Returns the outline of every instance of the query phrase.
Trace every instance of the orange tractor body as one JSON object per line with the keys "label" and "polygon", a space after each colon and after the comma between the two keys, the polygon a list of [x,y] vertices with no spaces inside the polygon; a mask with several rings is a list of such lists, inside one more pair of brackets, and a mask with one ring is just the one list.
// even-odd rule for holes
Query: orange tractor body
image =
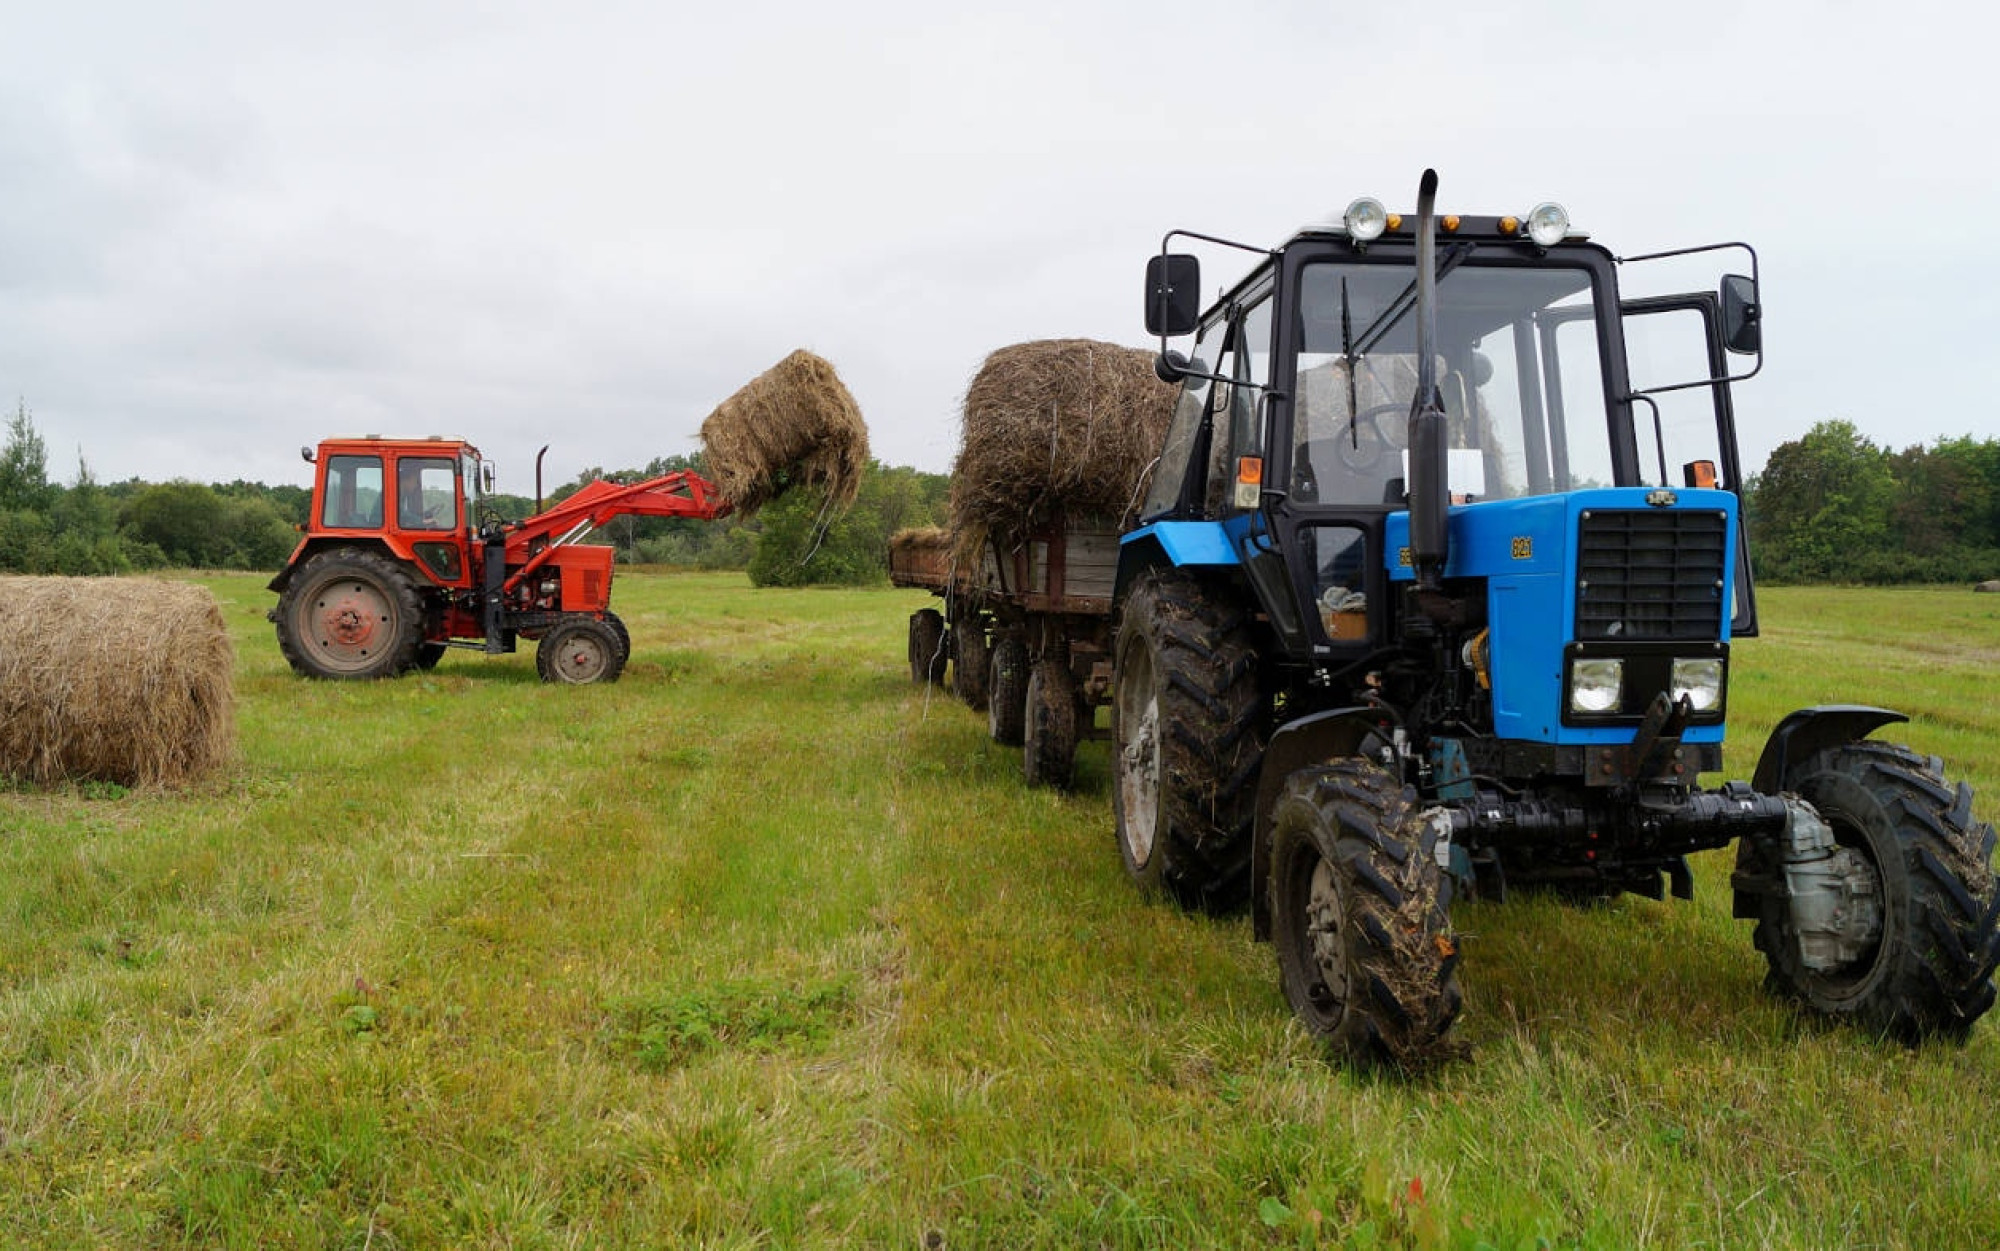
{"label": "orange tractor body", "polygon": [[616,680],[630,651],[629,635],[610,607],[613,548],[582,542],[596,528],[621,515],[718,519],[732,510],[710,482],[692,471],[678,471],[632,485],[595,480],[557,504],[521,521],[503,521],[481,502],[492,487],[492,470],[473,445],[460,439],[326,439],[309,458],[317,465],[310,513],[301,542],[270,586],[281,598],[270,614],[284,655],[299,673],[322,678],[377,678],[430,667],[452,646],[494,653],[513,652],[518,638],[539,639],[537,667],[544,680],[575,683]]}

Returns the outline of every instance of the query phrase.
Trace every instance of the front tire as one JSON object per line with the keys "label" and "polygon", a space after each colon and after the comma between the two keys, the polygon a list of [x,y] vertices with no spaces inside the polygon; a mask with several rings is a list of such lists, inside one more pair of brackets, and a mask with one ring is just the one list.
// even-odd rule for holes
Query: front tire
{"label": "front tire", "polygon": [[[1880,936],[1852,961],[1827,971],[1804,968],[1787,901],[1774,892],[1763,897],[1753,940],[1769,965],[1768,988],[1825,1016],[1912,1043],[1935,1037],[1960,1040],[1995,1001],[1994,970],[2000,959],[2000,887],[1990,866],[1996,832],[1972,816],[1970,788],[1945,782],[1940,763],[1893,744],[1864,741],[1829,748],[1810,758],[1795,776],[1795,790],[1831,828],[1838,845],[1856,850],[1872,875],[1881,916]],[[1747,843],[1739,847],[1739,859],[1754,859],[1757,853]]]}
{"label": "front tire", "polygon": [[274,620],[281,651],[296,672],[313,678],[363,680],[398,676],[418,664],[424,639],[425,614],[419,593],[406,569],[376,551],[339,547],[313,556],[293,575],[282,594]]}
{"label": "front tire", "polygon": [[1361,1066],[1384,1064],[1413,1072],[1448,1058],[1455,1050],[1447,1036],[1463,1003],[1457,980],[1458,942],[1449,924],[1450,883],[1436,856],[1438,832],[1414,809],[1415,792],[1372,763],[1355,759],[1293,773],[1286,781],[1273,814],[1271,883],[1272,929],[1284,991],[1302,1025],[1341,1061]]}
{"label": "front tire", "polygon": [[580,685],[615,682],[623,668],[625,654],[616,631],[607,623],[591,617],[577,617],[562,621],[545,633],[538,644],[536,660],[538,672],[543,681],[558,684]]}
{"label": "front tire", "polygon": [[1125,602],[1116,640],[1112,718],[1115,775],[1114,804],[1120,852],[1129,874],[1143,889],[1166,892],[1182,906],[1220,914],[1248,901],[1256,781],[1263,754],[1267,703],[1259,688],[1257,658],[1243,613],[1214,599],[1201,582],[1175,570],[1144,578]]}

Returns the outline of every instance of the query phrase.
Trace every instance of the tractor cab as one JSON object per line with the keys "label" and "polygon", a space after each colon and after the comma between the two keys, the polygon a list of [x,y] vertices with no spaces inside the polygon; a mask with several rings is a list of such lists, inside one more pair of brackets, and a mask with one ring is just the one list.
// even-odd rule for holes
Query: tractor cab
{"label": "tractor cab", "polygon": [[[1710,249],[1620,260],[1573,228],[1562,209],[1548,203],[1523,216],[1442,216],[1436,229],[1431,325],[1419,317],[1416,223],[1360,199],[1334,224],[1308,227],[1271,251],[1204,314],[1193,311],[1200,266],[1193,255],[1163,254],[1149,268],[1148,330],[1162,336],[1162,370],[1183,388],[1137,531],[1124,546],[1121,581],[1203,549],[1248,580],[1282,654],[1343,701],[1381,686],[1385,651],[1434,626],[1403,592],[1430,561],[1431,593],[1448,582],[1464,615],[1491,629],[1473,653],[1485,657],[1502,641],[1537,674],[1562,667],[1565,637],[1619,644],[1695,643],[1704,663],[1732,636],[1755,633],[1754,601],[1738,512],[1742,477],[1730,398],[1731,353],[1758,353],[1756,278],[1730,276],[1716,289],[1630,301],[1620,298],[1621,268]],[[1514,688],[1480,701],[1481,727],[1555,743],[1583,727],[1529,674],[1498,676]],[[1640,583],[1572,574],[1576,529],[1601,567],[1641,563]],[[1651,693],[1634,690],[1612,721],[1635,725]],[[1417,455],[1419,400],[1432,401],[1434,435]],[[1667,674],[1679,654],[1670,647],[1638,667]],[[1191,354],[1164,351],[1167,335],[1196,333]],[[1496,676],[1489,665],[1477,678],[1489,696]]]}
{"label": "tractor cab", "polygon": [[313,503],[298,556],[311,546],[366,537],[380,542],[398,558],[412,562],[439,586],[468,587],[472,573],[467,553],[477,521],[481,491],[492,483],[492,469],[469,442],[442,439],[404,440],[371,438],[325,440],[306,457],[316,465]]}

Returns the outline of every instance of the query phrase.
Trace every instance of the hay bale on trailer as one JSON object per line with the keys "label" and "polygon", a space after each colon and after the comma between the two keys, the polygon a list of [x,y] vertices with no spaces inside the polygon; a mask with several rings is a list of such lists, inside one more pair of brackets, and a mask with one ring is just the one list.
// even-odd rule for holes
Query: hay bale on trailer
{"label": "hay bale on trailer", "polygon": [[889,565],[892,585],[906,587],[944,588],[949,577],[952,542],[950,534],[940,527],[916,527],[899,530],[889,538]]}
{"label": "hay bale on trailer", "polygon": [[808,485],[825,491],[830,507],[841,510],[853,502],[869,459],[867,431],[858,406],[830,363],[800,349],[745,385],[716,408],[703,423],[700,434],[707,453],[709,475],[740,514],[749,515],[786,490]]}
{"label": "hay bale on trailer", "polygon": [[1156,377],[1150,352],[1087,339],[1026,341],[991,353],[971,381],[964,399],[961,449],[953,473],[951,514],[959,555],[970,562],[989,537],[1015,538],[1068,516],[1096,515],[1116,519],[1121,527],[1133,521],[1174,407],[1176,391]]}
{"label": "hay bale on trailer", "polygon": [[233,650],[219,606],[206,589],[186,584],[140,579],[0,577],[0,774],[44,786],[71,779],[169,787],[193,782],[225,765],[234,755]]}

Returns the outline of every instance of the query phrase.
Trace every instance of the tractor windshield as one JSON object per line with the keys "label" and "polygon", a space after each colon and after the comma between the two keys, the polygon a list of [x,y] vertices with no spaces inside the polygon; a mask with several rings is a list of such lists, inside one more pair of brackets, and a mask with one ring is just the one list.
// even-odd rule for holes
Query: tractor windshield
{"label": "tractor windshield", "polygon": [[[1477,254],[1462,254],[1438,281],[1436,378],[1443,397],[1452,463],[1452,493],[1463,498],[1496,498],[1541,494],[1612,482],[1612,465],[1589,269],[1480,266]],[[1395,504],[1403,497],[1407,421],[1417,381],[1416,326],[1407,304],[1411,273],[1406,265],[1325,260],[1303,269],[1298,313],[1291,497],[1302,504]]]}

